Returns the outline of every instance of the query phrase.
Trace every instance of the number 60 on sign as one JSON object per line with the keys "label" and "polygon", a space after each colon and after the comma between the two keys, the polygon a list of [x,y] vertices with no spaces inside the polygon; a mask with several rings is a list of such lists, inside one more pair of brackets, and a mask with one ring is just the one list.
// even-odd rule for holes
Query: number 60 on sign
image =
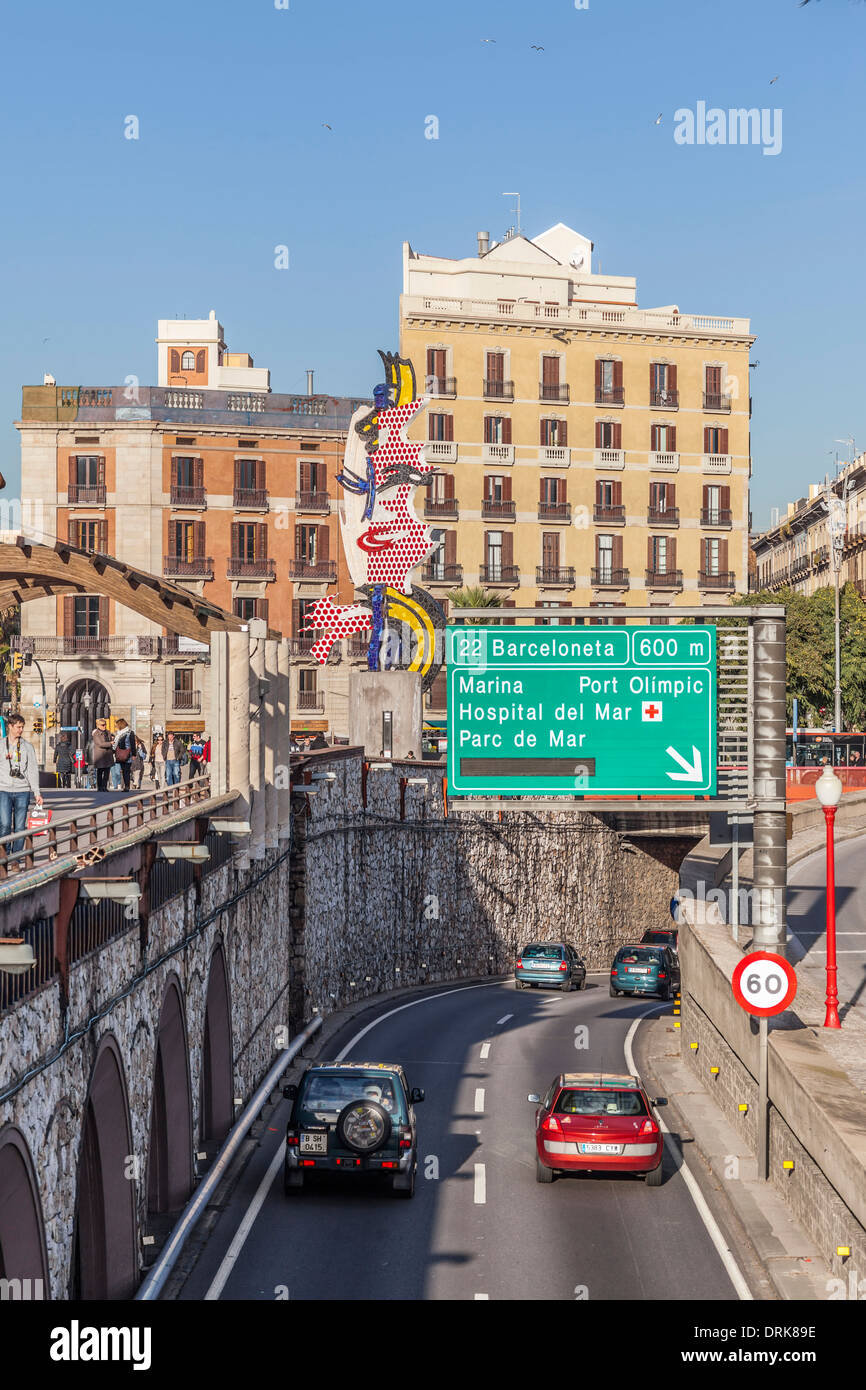
{"label": "number 60 on sign", "polygon": [[792,966],[782,957],[773,953],[759,951],[750,953],[740,961],[733,972],[732,985],[734,996],[742,1008],[758,1017],[768,1017],[782,1012],[790,1006],[796,994],[797,978]]}

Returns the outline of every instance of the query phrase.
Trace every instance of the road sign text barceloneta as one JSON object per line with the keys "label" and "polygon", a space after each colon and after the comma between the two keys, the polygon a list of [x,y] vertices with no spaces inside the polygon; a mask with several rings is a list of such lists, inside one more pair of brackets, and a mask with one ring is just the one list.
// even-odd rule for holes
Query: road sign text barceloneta
{"label": "road sign text barceloneta", "polygon": [[448,629],[448,771],[450,791],[456,795],[716,795],[716,634],[714,626],[667,628],[641,626],[599,630],[454,626]]}

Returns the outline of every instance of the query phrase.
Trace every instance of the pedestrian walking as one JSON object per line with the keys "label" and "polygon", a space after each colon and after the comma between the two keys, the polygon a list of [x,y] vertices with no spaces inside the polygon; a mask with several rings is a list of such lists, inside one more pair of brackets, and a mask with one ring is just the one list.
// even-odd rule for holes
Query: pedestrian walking
{"label": "pedestrian walking", "polygon": [[120,718],[116,721],[118,732],[114,743],[115,765],[120,767],[123,790],[130,791],[132,769],[132,762],[137,746],[137,741],[135,733],[124,719]]}
{"label": "pedestrian walking", "polygon": [[65,736],[59,735],[55,747],[53,759],[58,779],[58,784],[62,787],[67,789],[71,788],[71,776],[73,769],[73,753]]}
{"label": "pedestrian walking", "polygon": [[[26,828],[28,807],[31,795],[40,807],[43,801],[39,785],[39,770],[35,748],[23,738],[24,720],[20,715],[13,714],[7,717],[0,758],[0,838]],[[7,856],[13,859],[20,854],[24,841],[16,838],[6,850]],[[17,864],[9,863],[7,857],[7,868],[18,868]]]}
{"label": "pedestrian walking", "polygon": [[174,734],[170,732],[166,738],[164,747],[166,786],[179,784],[181,779],[181,769],[188,761],[188,753],[182,741],[176,738]]}
{"label": "pedestrian walking", "polygon": [[201,735],[195,734],[188,748],[189,760],[189,779],[190,781],[204,771],[203,758],[204,760],[204,744]]}
{"label": "pedestrian walking", "polygon": [[96,782],[97,790],[103,792],[108,789],[108,778],[115,761],[113,739],[107,728],[107,719],[99,718],[96,722],[92,738],[92,762],[96,772]]}
{"label": "pedestrian walking", "polygon": [[154,783],[155,790],[161,788],[165,783],[166,772],[165,765],[164,737],[161,733],[155,736],[150,756],[150,774]]}
{"label": "pedestrian walking", "polygon": [[143,777],[144,765],[147,758],[147,750],[142,741],[136,735],[135,742],[135,748],[130,762],[132,787],[136,790],[140,790]]}

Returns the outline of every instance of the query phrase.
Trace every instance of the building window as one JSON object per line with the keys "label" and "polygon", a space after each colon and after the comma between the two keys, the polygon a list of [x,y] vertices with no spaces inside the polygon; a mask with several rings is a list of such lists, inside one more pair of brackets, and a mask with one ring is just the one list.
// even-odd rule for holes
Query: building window
{"label": "building window", "polygon": [[650,397],[652,405],[675,407],[678,403],[677,378],[677,369],[675,365],[663,363],[650,363]]}
{"label": "building window", "polygon": [[614,537],[610,535],[598,535],[596,541],[596,558],[599,581],[605,581],[610,582],[613,570]]}
{"label": "building window", "polygon": [[728,428],[706,427],[704,431],[704,452],[709,455],[728,454]]}
{"label": "building window", "polygon": [[502,533],[489,530],[486,534],[486,563],[488,567],[488,578],[492,580],[497,578],[501,578],[503,553],[503,538]]}
{"label": "building window", "polygon": [[721,571],[720,568],[720,541],[715,538],[708,538],[703,541],[704,557],[704,572],[708,575],[719,575]]}
{"label": "building window", "polygon": [[107,521],[98,519],[70,520],[69,527],[69,542],[81,549],[103,553],[107,553]]}
{"label": "building window", "polygon": [[267,621],[268,615],[268,600],[245,596],[234,598],[233,603],[233,613],[245,623],[256,619]]}
{"label": "building window", "polygon": [[656,574],[662,575],[667,573],[668,565],[668,539],[664,537],[652,537],[650,541],[651,559],[651,570]]}
{"label": "building window", "polygon": [[105,463],[101,457],[90,455],[77,455],[71,461],[70,480],[80,486],[97,486],[104,481],[104,468],[99,467]]}
{"label": "building window", "polygon": [[650,482],[649,510],[656,515],[673,510],[675,503],[675,485],[667,482]]}
{"label": "building window", "polygon": [[453,417],[450,413],[438,412],[428,414],[428,437],[430,441],[441,442],[453,442]]}
{"label": "building window", "polygon": [[619,450],[621,446],[621,426],[618,422],[596,421],[596,449]]}
{"label": "building window", "polygon": [[73,616],[73,636],[77,638],[96,638],[100,636],[100,599],[96,596],[74,596],[72,600]]}
{"label": "building window", "polygon": [[[311,565],[317,564],[322,558],[321,552],[322,548],[321,535],[323,528],[313,525],[297,525],[295,531],[295,559]],[[250,554],[249,558],[254,558]]]}
{"label": "building window", "polygon": [[191,351],[186,351],[182,353],[181,365],[181,369],[185,371],[195,371],[195,354]]}
{"label": "building window", "polygon": [[175,693],[184,692],[192,692],[193,688],[193,672],[192,668],[184,668],[175,666],[174,671],[174,689]]}
{"label": "building window", "polygon": [[512,440],[511,433],[511,420],[507,417],[489,415],[484,417],[484,444],[511,444]]}
{"label": "building window", "polygon": [[652,424],[651,429],[651,451],[657,453],[676,453],[676,426],[664,424]]}
{"label": "building window", "polygon": [[540,443],[542,447],[565,447],[567,443],[567,422],[556,419],[550,419],[542,418],[540,422]]}
{"label": "building window", "polygon": [[176,457],[173,461],[176,485],[180,488],[189,488],[200,487],[202,483],[201,473],[203,464],[201,460],[191,457]]}

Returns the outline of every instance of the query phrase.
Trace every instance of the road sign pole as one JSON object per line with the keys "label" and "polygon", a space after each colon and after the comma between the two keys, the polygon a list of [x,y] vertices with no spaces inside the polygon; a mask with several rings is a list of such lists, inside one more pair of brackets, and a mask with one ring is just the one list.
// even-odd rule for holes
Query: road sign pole
{"label": "road sign pole", "polygon": [[759,1179],[766,1181],[769,1175],[768,1158],[769,1124],[768,1079],[768,1018],[759,1017],[759,1090],[758,1105],[757,1166]]}
{"label": "road sign pole", "polygon": [[739,907],[739,818],[735,814],[732,825],[732,859],[731,882],[731,901],[729,914],[734,944],[738,944]]}
{"label": "road sign pole", "polygon": [[786,740],[786,691],[785,619],[757,617],[754,622],[754,649],[755,716],[752,729],[755,801],[753,886],[755,894],[753,945],[757,949],[785,955],[787,938],[785,897],[787,877],[786,811],[766,809],[767,803],[785,804],[786,792],[785,746]]}

